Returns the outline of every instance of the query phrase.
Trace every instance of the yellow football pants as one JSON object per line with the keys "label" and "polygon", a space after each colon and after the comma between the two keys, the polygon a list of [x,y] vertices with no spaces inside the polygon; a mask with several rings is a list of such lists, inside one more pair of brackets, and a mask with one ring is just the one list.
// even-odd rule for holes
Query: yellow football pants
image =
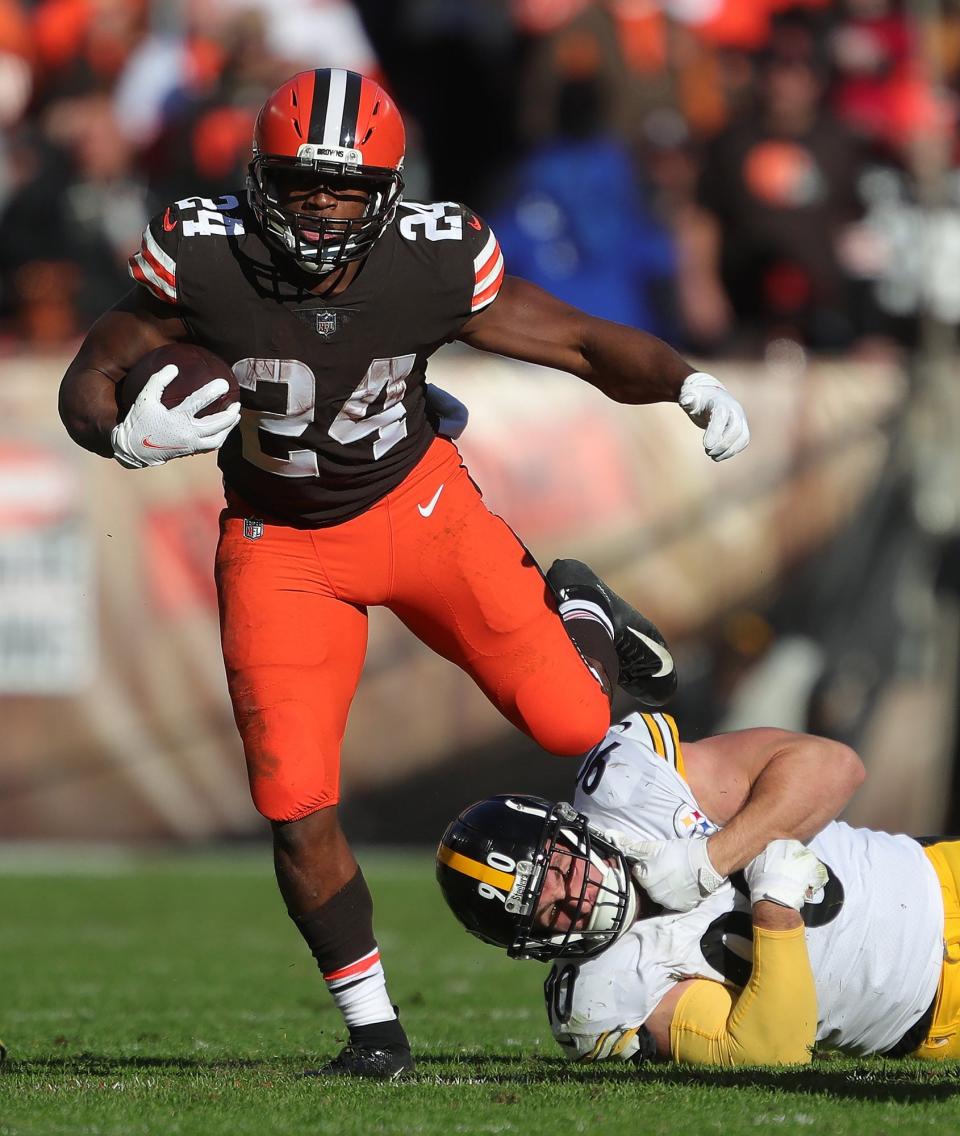
{"label": "yellow football pants", "polygon": [[945,914],[944,937],[944,958],[930,1031],[923,1043],[911,1056],[933,1060],[960,1059],[960,841],[935,843],[924,849],[936,872],[940,883]]}

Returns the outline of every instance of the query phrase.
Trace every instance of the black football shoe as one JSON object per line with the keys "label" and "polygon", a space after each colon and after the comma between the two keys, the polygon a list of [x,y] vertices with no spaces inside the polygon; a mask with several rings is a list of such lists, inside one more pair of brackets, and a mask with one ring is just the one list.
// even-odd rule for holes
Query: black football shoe
{"label": "black football shoe", "polygon": [[335,1058],[319,1069],[309,1071],[304,1075],[320,1077],[352,1077],[382,1080],[393,1080],[415,1070],[415,1063],[409,1049],[405,1047],[394,1047],[376,1048],[347,1044]]}
{"label": "black football shoe", "polygon": [[677,676],[674,661],[663,636],[654,625],[608,586],[587,565],[575,560],[556,560],[546,574],[546,580],[561,603],[570,599],[587,600],[597,604],[608,616],[614,630],[614,644],[620,665],[619,684],[624,691],[641,703],[653,707],[663,706],[676,692]]}

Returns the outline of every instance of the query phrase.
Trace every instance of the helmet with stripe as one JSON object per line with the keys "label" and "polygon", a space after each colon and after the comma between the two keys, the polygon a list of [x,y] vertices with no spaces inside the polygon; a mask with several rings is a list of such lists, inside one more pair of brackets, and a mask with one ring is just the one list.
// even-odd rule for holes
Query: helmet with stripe
{"label": "helmet with stripe", "polygon": [[[484,941],[504,949],[510,957],[548,960],[564,957],[584,959],[600,954],[615,942],[635,920],[638,909],[637,895],[624,854],[570,805],[524,794],[489,797],[466,808],[446,829],[437,851],[437,878],[448,905],[467,930]],[[538,924],[537,917],[548,869],[558,853],[567,863],[572,859],[585,861],[578,895],[573,897],[577,910],[567,931],[556,932]],[[587,899],[589,880],[600,880],[591,899]]]}
{"label": "helmet with stripe", "polygon": [[[401,196],[405,133],[402,119],[394,102],[376,82],[354,72],[336,68],[308,70],[294,75],[268,97],[257,116],[247,187],[250,205],[264,233],[292,257],[305,271],[322,273],[366,256],[392,219]],[[291,207],[290,198],[302,198],[321,187],[334,193],[360,191],[368,196],[361,216],[349,219],[337,218]]]}

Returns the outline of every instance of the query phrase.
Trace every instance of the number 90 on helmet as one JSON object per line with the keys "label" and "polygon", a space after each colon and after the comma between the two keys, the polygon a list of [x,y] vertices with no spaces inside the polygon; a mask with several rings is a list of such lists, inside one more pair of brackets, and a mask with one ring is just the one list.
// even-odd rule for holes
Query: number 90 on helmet
{"label": "number 90 on helmet", "polygon": [[[465,809],[446,829],[437,850],[436,877],[449,908],[468,931],[484,941],[504,949],[510,957],[548,960],[564,957],[584,959],[600,954],[615,942],[632,923],[637,913],[637,896],[624,855],[569,804],[527,795],[508,794],[488,798]],[[555,853],[584,861],[583,884],[569,930],[555,933],[535,923],[548,868]],[[584,905],[591,869],[594,879],[603,880],[590,913],[579,918],[580,905]]]}
{"label": "number 90 on helmet", "polygon": [[[300,72],[281,85],[264,102],[256,121],[247,185],[249,204],[265,236],[283,249],[306,272],[323,273],[366,256],[392,219],[402,193],[405,128],[396,104],[376,82],[355,72],[331,67]],[[348,219],[325,217],[289,206],[289,200],[319,186],[344,192],[355,190],[369,195],[362,216]]]}

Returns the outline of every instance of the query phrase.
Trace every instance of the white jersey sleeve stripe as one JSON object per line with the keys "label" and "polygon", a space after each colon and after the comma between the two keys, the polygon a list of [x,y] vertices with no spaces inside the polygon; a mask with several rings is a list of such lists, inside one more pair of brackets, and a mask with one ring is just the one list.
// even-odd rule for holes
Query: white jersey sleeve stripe
{"label": "white jersey sleeve stripe", "polygon": [[475,278],[471,307],[471,312],[474,313],[489,305],[497,297],[504,275],[504,260],[494,233],[490,231],[484,246],[473,261]]}
{"label": "white jersey sleeve stripe", "polygon": [[128,262],[129,273],[137,282],[144,285],[159,299],[167,303],[175,303],[177,299],[176,289],[158,275],[146,260],[141,252],[137,252]]}
{"label": "white jersey sleeve stripe", "polygon": [[481,251],[474,259],[475,278],[479,280],[481,271],[487,264],[493,255],[494,251],[497,247],[497,241],[494,233],[490,230],[488,238]]}
{"label": "white jersey sleeve stripe", "polygon": [[496,279],[503,272],[504,260],[497,246],[497,255],[491,268],[483,277],[477,280],[474,290],[474,298],[479,297]]}
{"label": "white jersey sleeve stripe", "polygon": [[471,306],[471,312],[475,313],[487,307],[498,296],[504,273],[504,267],[501,265],[500,271],[493,283],[483,292],[475,296]]}
{"label": "white jersey sleeve stripe", "polygon": [[162,249],[154,237],[148,224],[143,233],[143,249],[157,265],[175,278],[176,270],[176,261]]}
{"label": "white jersey sleeve stripe", "polygon": [[152,294],[165,303],[176,303],[178,298],[176,287],[176,262],[160,245],[154,236],[149,225],[143,231],[140,250],[128,259],[128,271],[133,279],[147,288]]}

